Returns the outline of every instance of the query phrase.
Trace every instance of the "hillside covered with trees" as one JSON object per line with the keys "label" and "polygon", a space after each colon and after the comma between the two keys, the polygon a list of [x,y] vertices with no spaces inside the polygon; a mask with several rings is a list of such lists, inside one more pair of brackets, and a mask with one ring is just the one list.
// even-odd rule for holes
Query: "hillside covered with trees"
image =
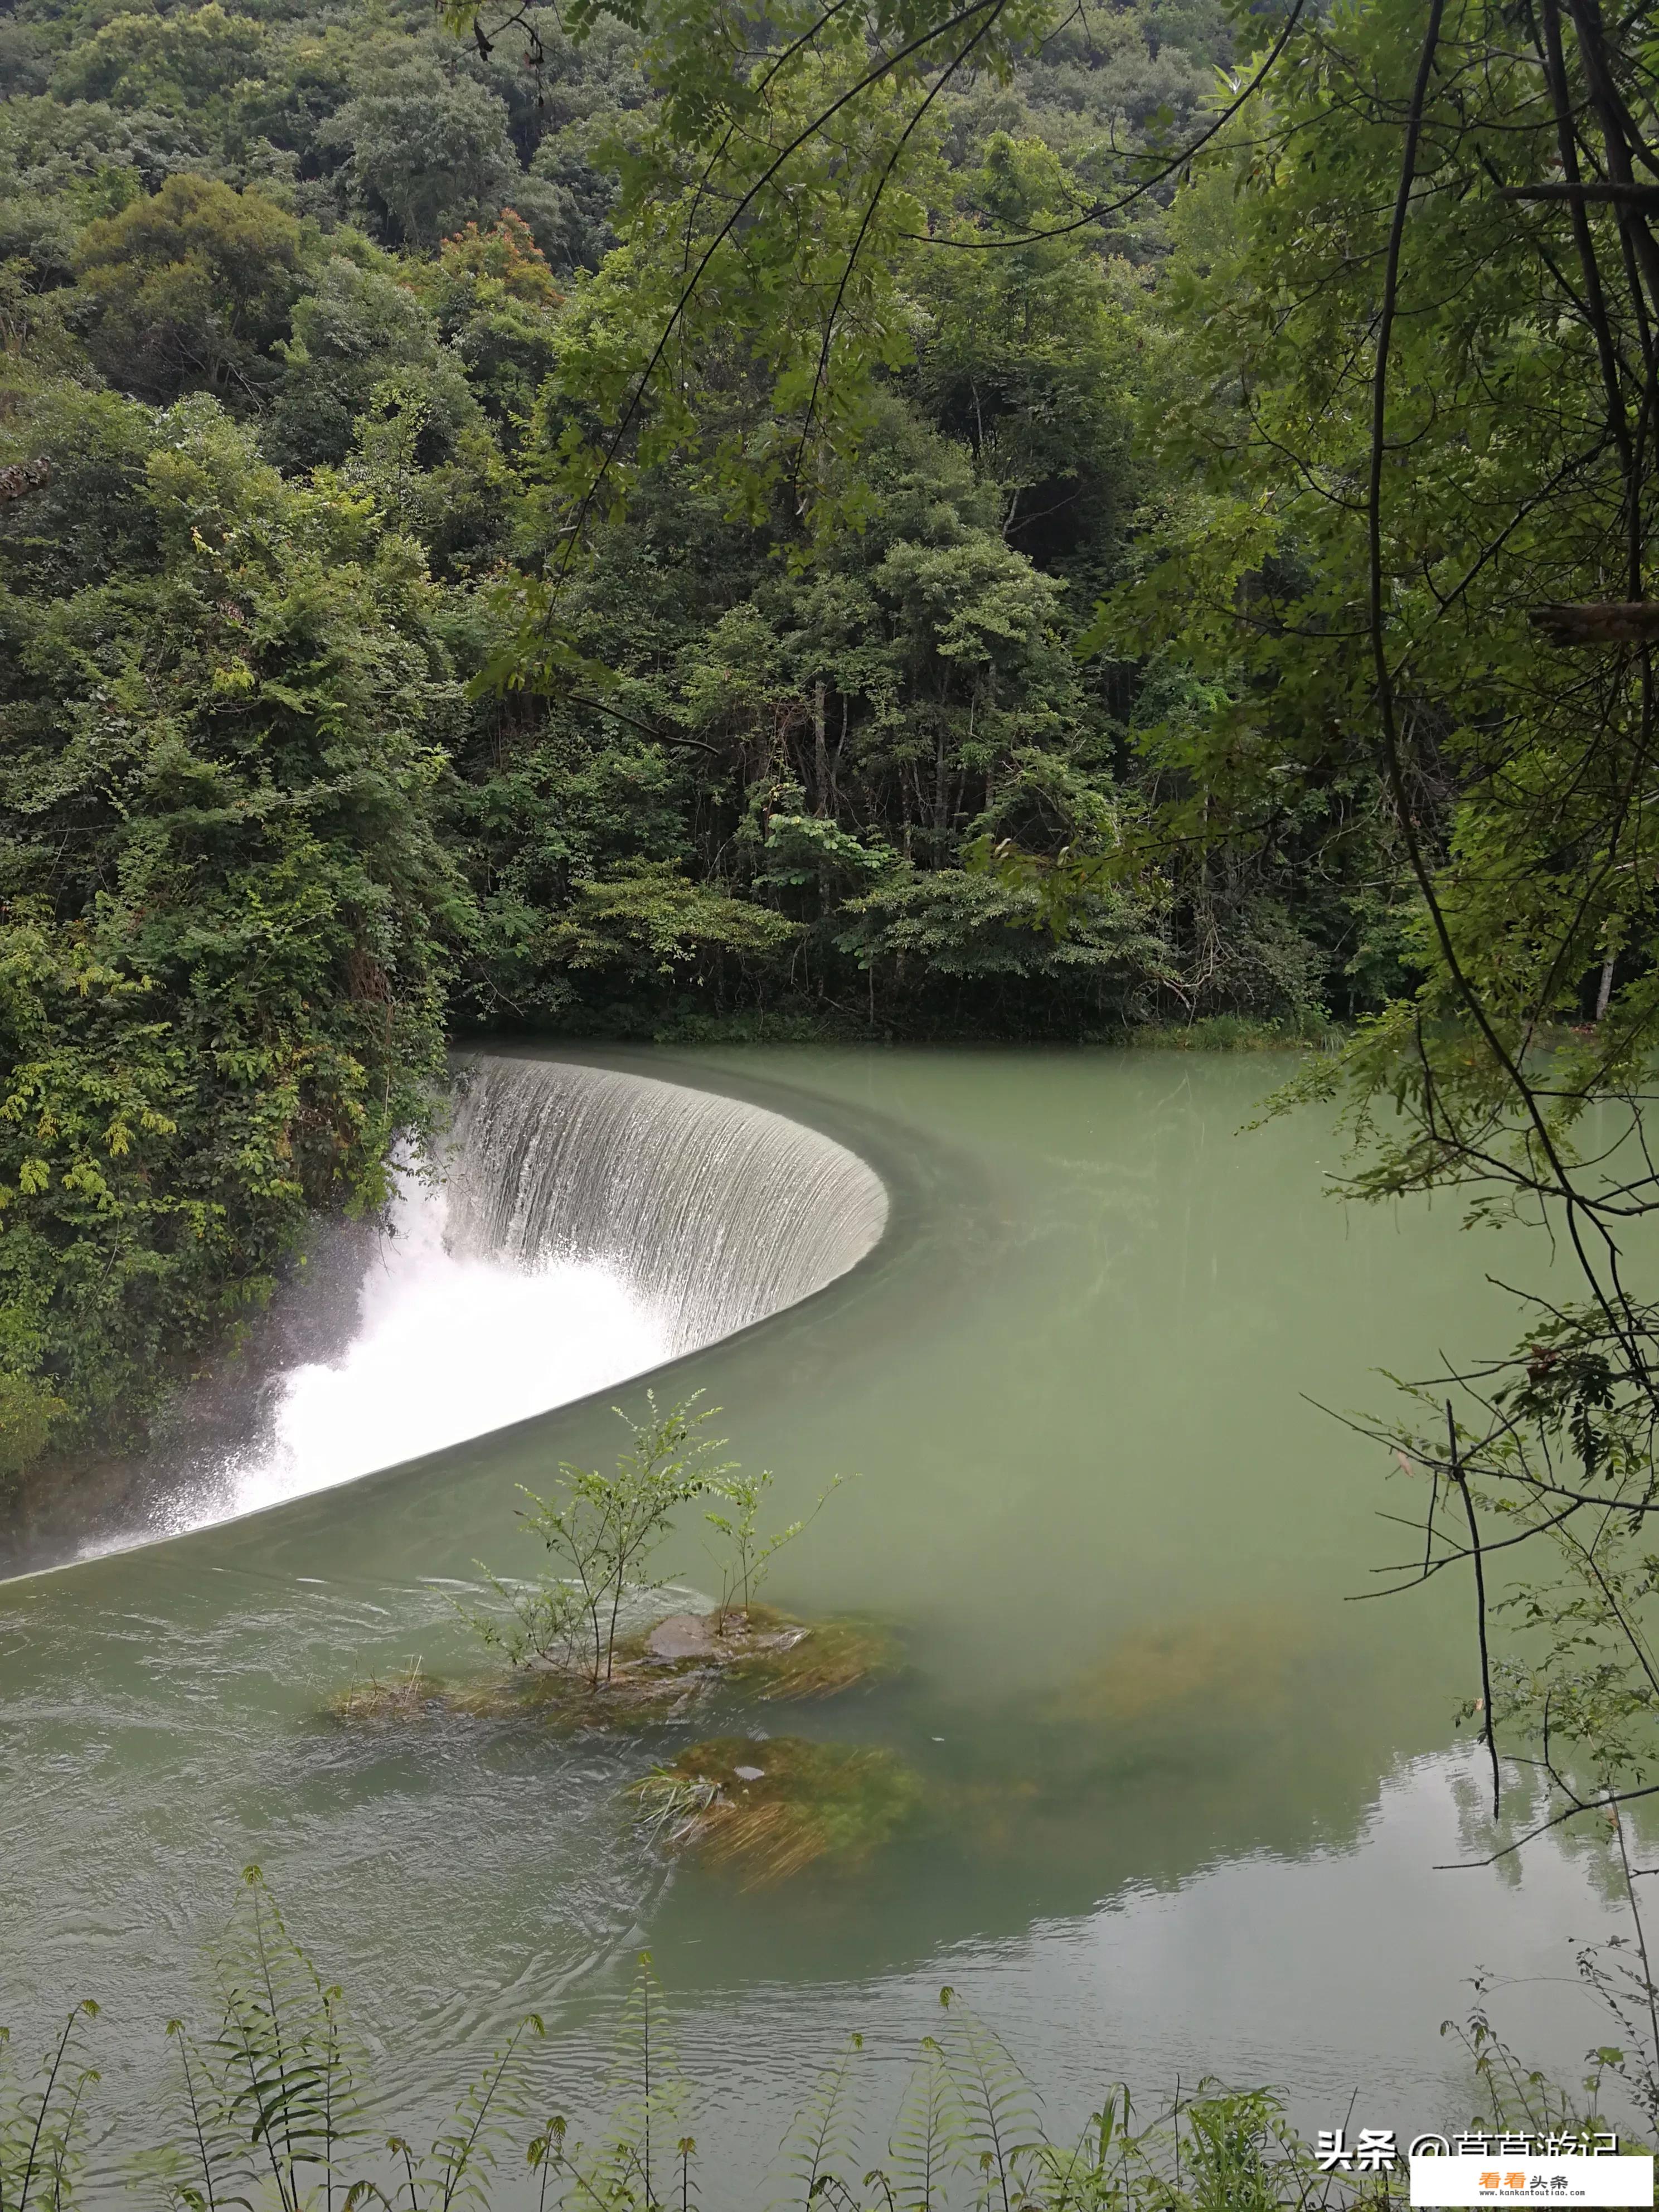
{"label": "hillside covered with trees", "polygon": [[[1583,670],[1525,628],[1529,599],[1639,599],[1653,439],[1634,200],[1512,206],[1564,161],[1547,41],[1504,60],[1478,8],[1434,45],[1412,110],[1420,10],[1383,0],[1347,20],[1174,0],[1060,10],[1000,0],[960,12],[497,11],[283,1],[19,0],[0,40],[0,1458],[137,1437],[156,1398],[262,1302],[317,1213],[383,1200],[395,1139],[428,1122],[447,1042],[481,1030],[688,1040],[742,1036],[1092,1038],[1224,1015],[1293,1033],[1371,1017],[1361,1089],[1395,1090],[1413,1004],[1439,1009],[1416,1097],[1431,1131],[1389,1187],[1461,1173],[1469,1123],[1438,1120],[1476,966],[1510,1024],[1599,1015],[1644,903],[1639,866],[1563,920],[1568,884],[1625,784],[1617,746],[1585,775],[1504,716],[1583,706]],[[1379,271],[1401,268],[1392,166],[1433,91],[1414,268],[1457,283],[1404,307],[1402,492],[1387,534],[1365,535]],[[1434,634],[1380,752],[1370,639],[1427,609]],[[1422,896],[1459,838],[1476,860],[1462,965]],[[1597,307],[1620,250],[1637,275],[1626,325]],[[1583,587],[1622,529],[1636,583]],[[1510,1079],[1498,1060],[1463,1101],[1478,1122]],[[1626,712],[1627,660],[1602,703]]]}
{"label": "hillside covered with trees", "polygon": [[[1036,893],[963,866],[975,838],[1057,848],[1145,802],[1136,732],[1182,679],[1075,654],[1077,632],[1123,562],[1148,485],[1133,417],[1164,349],[1149,303],[1170,232],[1158,206],[1121,236],[902,268],[903,322],[864,436],[837,467],[845,528],[813,545],[785,499],[742,503],[684,455],[644,465],[562,611],[566,665],[540,683],[495,678],[561,529],[552,468],[649,243],[612,228],[622,170],[659,103],[629,29],[462,41],[422,9],[27,3],[0,26],[0,438],[14,472],[0,515],[0,1054],[9,1072],[0,1136],[0,1382],[7,1459],[27,1462],[47,1435],[130,1435],[158,1389],[260,1301],[315,1210],[378,1202],[393,1133],[423,1121],[447,1034],[518,1025],[631,1036],[811,1033],[1081,1036],[1176,1009],[1294,1016],[1352,995],[1366,918],[1344,890],[1310,905],[1279,856],[1186,888],[1106,892],[1067,935],[1035,926]],[[927,179],[939,212],[960,224],[1066,209],[1154,117],[1191,118],[1230,47],[1228,26],[1204,3],[1072,21],[1007,82],[964,80],[940,106]],[[755,415],[754,376],[726,395],[732,425]]]}

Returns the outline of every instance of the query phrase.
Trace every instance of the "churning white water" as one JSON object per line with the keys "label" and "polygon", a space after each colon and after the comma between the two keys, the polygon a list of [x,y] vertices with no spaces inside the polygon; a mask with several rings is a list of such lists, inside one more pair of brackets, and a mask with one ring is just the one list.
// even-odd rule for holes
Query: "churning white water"
{"label": "churning white water", "polygon": [[873,1170],[820,1133],[739,1101],[647,1078],[559,1062],[484,1057],[467,1069],[439,1181],[408,1179],[358,1288],[355,1321],[337,1355],[289,1367],[267,1382],[258,1433],[167,1497],[149,1532],[179,1533],[394,1466],[611,1386],[781,1310],[843,1273],[876,1243],[887,1220],[886,1191]]}
{"label": "churning white water", "polygon": [[647,1370],[669,1356],[665,1328],[613,1270],[601,1263],[554,1260],[538,1267],[456,1254],[447,1243],[446,1194],[416,1186],[396,1202],[389,1233],[361,1285],[357,1331],[338,1361],[306,1363],[282,1376],[274,1386],[269,1425],[258,1444],[225,1462],[210,1489],[178,1504],[174,1527],[197,1526],[354,1479],[519,1420]]}

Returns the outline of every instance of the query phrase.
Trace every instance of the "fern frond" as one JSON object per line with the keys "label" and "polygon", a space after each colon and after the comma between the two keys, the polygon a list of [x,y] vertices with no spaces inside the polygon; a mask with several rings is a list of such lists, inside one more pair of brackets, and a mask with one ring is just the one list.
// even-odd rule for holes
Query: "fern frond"
{"label": "fern frond", "polygon": [[656,2212],[640,2194],[638,2159],[630,2146],[603,2142],[592,2154],[580,2140],[567,2146],[564,2120],[557,2119],[529,2146],[529,2161],[541,2174],[538,2212],[546,2212],[550,2187],[557,2189],[556,2201],[562,2212]]}
{"label": "fern frond", "polygon": [[922,2054],[913,2070],[890,2138],[889,2156],[896,2204],[905,2212],[932,2212],[943,2200],[951,2177],[961,2171],[965,2162],[968,2130],[964,2111],[937,2041],[924,2038]]}
{"label": "fern frond", "polygon": [[[100,2078],[96,2069],[81,2063],[76,2051],[85,2022],[97,2016],[98,2005],[88,1999],[72,2008],[32,2087],[15,2092],[0,2078],[0,2212],[60,2212],[70,2203],[79,2158],[79,2123],[82,2101],[88,2087]],[[0,2030],[0,2059],[6,2055],[7,2038]]]}
{"label": "fern frond", "polygon": [[225,2087],[216,2073],[213,2057],[201,2050],[179,2020],[167,2022],[174,2072],[171,2139],[165,2146],[141,2154],[129,2164],[128,2177],[141,2195],[158,2200],[172,2212],[227,2212],[250,2206],[258,2173],[246,2133],[231,2117]]}
{"label": "fern frond", "polygon": [[488,2206],[487,2187],[512,2124],[525,2117],[528,2110],[524,2057],[530,2042],[544,2033],[540,2017],[532,2014],[522,2021],[507,2045],[493,2056],[483,2072],[468,2087],[451,2120],[435,2138],[422,2166],[410,2170],[411,2212],[417,2203],[416,2186],[424,2184],[425,2203],[434,2212],[455,2212],[459,2205]]}
{"label": "fern frond", "polygon": [[655,2212],[677,2194],[689,2197],[690,2172],[685,2123],[690,2099],[671,2033],[665,1998],[648,1953],[641,1953],[633,1982],[618,2020],[610,2080],[611,2107],[602,2136],[590,2154],[578,2149],[566,2160],[567,2203],[591,2211],[598,2205]]}
{"label": "fern frond", "polygon": [[225,2191],[251,2188],[258,2174],[270,2183],[281,2212],[304,2212],[315,2188],[325,2212],[333,2212],[349,2191],[340,2177],[341,2161],[351,2144],[363,2137],[355,2076],[356,2051],[345,2031],[340,1990],[325,1984],[308,1957],[290,1935],[256,1867],[245,1870],[242,1901],[215,1954],[223,2008],[218,2033],[199,2051],[198,2109],[212,2121],[206,2141],[216,2148],[225,2184],[216,2201],[235,2204],[244,2199]]}
{"label": "fern frond", "polygon": [[968,2008],[952,2003],[954,1992],[943,1991],[940,2002],[950,2010],[950,2023],[938,2039],[942,2062],[964,2114],[964,2136],[969,2160],[979,2179],[975,2203],[987,2212],[1011,2212],[1027,2197],[1030,2181],[1048,2146],[1035,2089],[1000,2039]]}
{"label": "fern frond", "polygon": [[789,2194],[774,2201],[775,2212],[786,2206],[811,2207],[824,2197],[839,2202],[850,2193],[844,2174],[854,2166],[858,2137],[858,2120],[854,2101],[862,2037],[851,2034],[835,2063],[824,2071],[781,2145],[779,2161],[791,2185]]}

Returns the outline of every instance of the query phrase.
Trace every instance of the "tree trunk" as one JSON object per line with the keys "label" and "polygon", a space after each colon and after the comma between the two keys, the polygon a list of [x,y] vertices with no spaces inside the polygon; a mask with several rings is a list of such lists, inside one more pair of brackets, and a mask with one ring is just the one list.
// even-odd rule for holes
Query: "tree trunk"
{"label": "tree trunk", "polygon": [[1552,604],[1528,610],[1528,620],[1548,644],[1564,647],[1659,641],[1659,600],[1581,604]]}

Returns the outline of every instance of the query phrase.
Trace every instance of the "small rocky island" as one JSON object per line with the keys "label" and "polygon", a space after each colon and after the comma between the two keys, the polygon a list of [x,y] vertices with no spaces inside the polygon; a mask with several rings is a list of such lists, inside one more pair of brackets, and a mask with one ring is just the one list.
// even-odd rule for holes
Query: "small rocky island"
{"label": "small rocky island", "polygon": [[680,1720],[726,1690],[764,1701],[819,1699],[895,1674],[900,1660],[892,1632],[872,1620],[836,1618],[811,1624],[757,1602],[747,1608],[670,1613],[642,1634],[618,1639],[611,1652],[609,1674],[595,1680],[586,1662],[574,1653],[534,1654],[491,1678],[450,1682],[415,1662],[405,1673],[354,1684],[331,1704],[331,1712],[343,1722],[415,1719],[446,1712],[485,1717],[531,1717],[583,1730],[645,1726]]}

